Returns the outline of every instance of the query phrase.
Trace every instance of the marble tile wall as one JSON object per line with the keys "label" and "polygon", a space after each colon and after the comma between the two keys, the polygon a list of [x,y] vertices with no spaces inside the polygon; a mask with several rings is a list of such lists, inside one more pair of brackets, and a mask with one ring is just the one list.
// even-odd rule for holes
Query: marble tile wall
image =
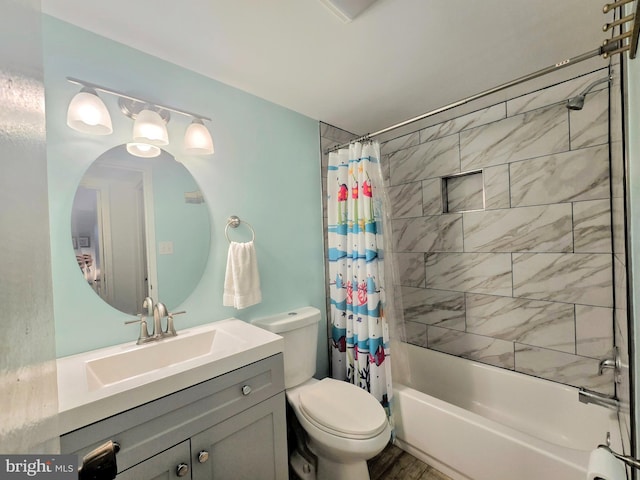
{"label": "marble tile wall", "polygon": [[[615,382],[610,370],[598,376],[598,360],[609,357],[614,341],[614,323],[627,326],[621,297],[624,281],[613,279],[624,271],[623,241],[618,238],[624,223],[614,207],[621,174],[609,161],[609,86],[603,82],[588,94],[582,111],[569,111],[564,104],[567,98],[578,93],[593,81],[610,74],[605,68],[385,142],[380,148],[388,170],[392,212],[393,246],[399,266],[407,341],[417,345],[574,386],[581,386],[613,395]],[[479,169],[484,189],[484,210],[443,213],[442,178]],[[455,202],[464,207],[466,200],[456,197]],[[473,187],[467,194],[478,196]]]}

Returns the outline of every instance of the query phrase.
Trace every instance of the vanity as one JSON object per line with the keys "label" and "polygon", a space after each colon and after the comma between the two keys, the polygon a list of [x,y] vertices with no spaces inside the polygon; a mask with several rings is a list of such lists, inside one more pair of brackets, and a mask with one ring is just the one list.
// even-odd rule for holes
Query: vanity
{"label": "vanity", "polygon": [[[85,168],[71,204],[71,232],[65,222],[60,222],[60,239],[74,255],[56,265],[58,292],[57,329],[71,334],[58,336],[58,350],[64,356],[57,359],[60,446],[62,453],[77,455],[80,464],[84,455],[111,440],[119,447],[116,456],[119,479],[143,480],[160,478],[217,479],[288,479],[288,472],[282,337],[234,318],[182,329],[182,317],[177,323],[178,336],[158,339],[137,345],[134,339],[138,326],[124,326],[137,316],[151,315],[145,306],[148,297],[174,311],[183,305],[201,280],[211,249],[211,215],[198,184],[186,167],[165,150],[154,159],[130,155],[126,144],[108,148]],[[188,315],[207,322],[209,309],[189,307]],[[87,328],[86,310],[91,311],[91,337],[73,335]],[[77,342],[90,341],[79,346],[96,349],[79,354]],[[69,189],[59,189],[57,200],[73,192]]]}
{"label": "vanity", "polygon": [[237,319],[229,319],[180,331],[178,336],[142,345],[132,342],[58,359],[61,452],[82,456],[109,440],[118,444],[118,479],[144,480],[157,478],[228,479],[288,479],[283,358],[283,341],[281,337]]}

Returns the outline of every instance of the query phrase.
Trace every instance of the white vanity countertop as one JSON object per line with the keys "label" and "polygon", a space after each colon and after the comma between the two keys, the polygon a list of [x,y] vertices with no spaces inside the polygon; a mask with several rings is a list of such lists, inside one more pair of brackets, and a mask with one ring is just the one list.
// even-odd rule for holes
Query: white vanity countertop
{"label": "white vanity countertop", "polygon": [[178,331],[178,336],[139,346],[132,342],[57,359],[59,414],[59,430],[61,435],[108,417],[263,359],[283,351],[284,341],[280,336],[233,318]]}

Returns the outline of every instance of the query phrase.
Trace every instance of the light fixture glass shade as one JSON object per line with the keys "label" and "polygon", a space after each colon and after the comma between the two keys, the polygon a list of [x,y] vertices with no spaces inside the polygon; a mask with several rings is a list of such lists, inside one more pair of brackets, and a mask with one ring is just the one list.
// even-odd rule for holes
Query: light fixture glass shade
{"label": "light fixture glass shade", "polygon": [[161,149],[157,146],[145,143],[131,142],[132,143],[127,143],[126,148],[127,152],[133,155],[138,157],[149,158],[158,157],[161,153]]}
{"label": "light fixture glass shade", "polygon": [[76,130],[85,133],[100,135],[107,135],[113,132],[111,117],[105,105],[94,90],[85,86],[81,91],[74,96],[69,105],[67,115],[67,125]]}
{"label": "light fixture glass shade", "polygon": [[133,129],[133,140],[137,142],[160,146],[169,144],[166,123],[158,113],[152,110],[145,109],[139,112],[136,116]]}
{"label": "light fixture glass shade", "polygon": [[214,153],[214,147],[211,135],[201,119],[195,118],[186,130],[184,140],[184,148],[187,153],[198,155],[209,155]]}

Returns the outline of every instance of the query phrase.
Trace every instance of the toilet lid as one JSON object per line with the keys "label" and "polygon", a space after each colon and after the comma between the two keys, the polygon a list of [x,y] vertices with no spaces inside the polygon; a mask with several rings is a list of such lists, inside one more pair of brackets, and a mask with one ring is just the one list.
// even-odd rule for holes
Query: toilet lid
{"label": "toilet lid", "polygon": [[304,389],[300,394],[299,399],[300,410],[307,419],[319,428],[333,435],[350,438],[371,438],[382,432],[388,423],[385,411],[377,400],[370,394],[364,390],[349,383],[328,378],[326,378]]}

